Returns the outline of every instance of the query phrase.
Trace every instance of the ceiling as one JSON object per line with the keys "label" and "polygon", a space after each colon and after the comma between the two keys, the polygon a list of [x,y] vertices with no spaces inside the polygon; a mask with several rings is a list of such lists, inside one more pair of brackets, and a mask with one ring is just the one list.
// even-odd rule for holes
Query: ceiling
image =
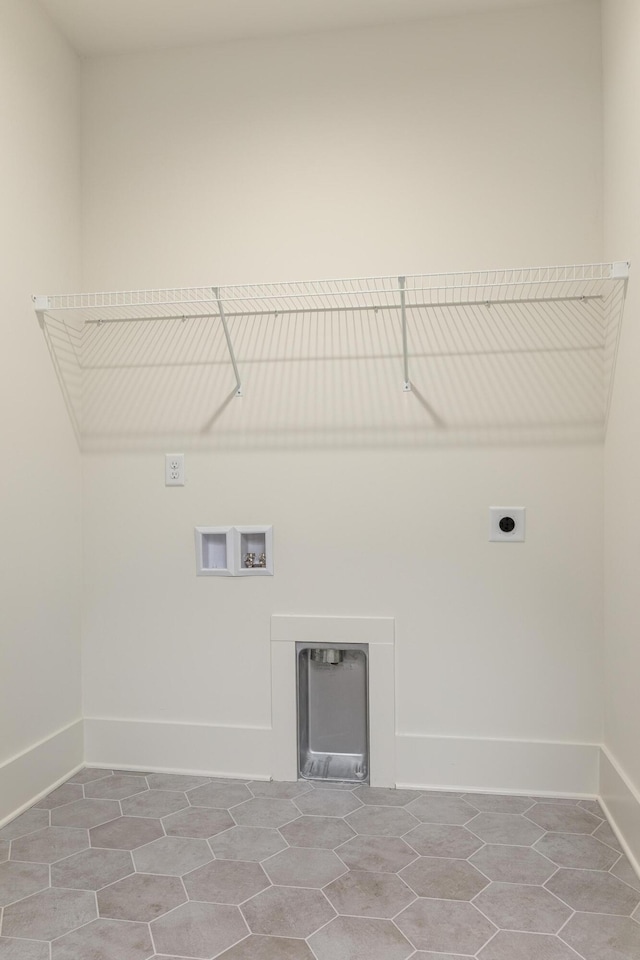
{"label": "ceiling", "polygon": [[343,28],[407,22],[437,16],[448,16],[501,8],[525,6],[537,3],[559,3],[567,0],[39,0],[81,56],[91,56],[159,49],[230,40],[310,33]]}

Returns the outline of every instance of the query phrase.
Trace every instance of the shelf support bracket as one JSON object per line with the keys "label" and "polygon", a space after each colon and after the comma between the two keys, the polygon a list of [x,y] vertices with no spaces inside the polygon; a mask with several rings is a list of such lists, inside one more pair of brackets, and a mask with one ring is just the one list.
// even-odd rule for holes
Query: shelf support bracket
{"label": "shelf support bracket", "polygon": [[242,384],[238,368],[235,354],[228,326],[222,301],[220,295],[220,287],[212,287],[217,302],[219,313],[223,328],[236,382],[236,388],[235,397],[242,397],[243,393]]}
{"label": "shelf support bracket", "polygon": [[402,326],[403,367],[404,374],[403,391],[410,392],[412,388],[409,376],[408,345],[407,323],[406,300],[406,277],[400,276],[398,280],[400,295],[400,302]]}

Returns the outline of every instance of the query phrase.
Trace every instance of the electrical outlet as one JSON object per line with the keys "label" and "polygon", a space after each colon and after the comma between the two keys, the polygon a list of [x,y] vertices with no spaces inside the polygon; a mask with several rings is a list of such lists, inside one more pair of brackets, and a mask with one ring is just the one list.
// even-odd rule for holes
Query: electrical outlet
{"label": "electrical outlet", "polygon": [[490,525],[489,540],[495,542],[523,542],[525,538],[525,507],[490,507]]}
{"label": "electrical outlet", "polygon": [[185,482],[184,459],[184,454],[169,454],[165,455],[165,486],[184,486]]}

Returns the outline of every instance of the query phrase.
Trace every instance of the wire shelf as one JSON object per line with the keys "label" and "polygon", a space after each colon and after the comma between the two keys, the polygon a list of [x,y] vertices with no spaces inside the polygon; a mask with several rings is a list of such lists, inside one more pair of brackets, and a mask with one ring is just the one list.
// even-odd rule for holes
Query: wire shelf
{"label": "wire shelf", "polygon": [[[201,436],[225,420],[225,429],[261,433],[328,429],[332,421],[330,410],[337,394],[348,409],[352,429],[392,431],[394,421],[421,438],[429,412],[428,428],[444,427],[455,435],[459,430],[563,422],[587,424],[605,431],[629,269],[625,262],[441,274],[36,296],[33,300],[80,444],[85,446],[100,437]],[[280,364],[289,371],[290,398],[285,419],[280,387],[257,372]],[[317,382],[318,400],[310,419],[307,388],[319,363],[327,383],[341,371],[331,395]],[[230,396],[254,395],[249,418],[227,408]],[[410,409],[389,398],[395,377],[400,392],[412,392],[419,402]],[[464,400],[475,381],[477,390],[474,400]],[[273,416],[267,425],[264,411],[271,403]],[[299,410],[298,421],[290,422],[292,409]],[[225,372],[230,363],[235,383]]]}

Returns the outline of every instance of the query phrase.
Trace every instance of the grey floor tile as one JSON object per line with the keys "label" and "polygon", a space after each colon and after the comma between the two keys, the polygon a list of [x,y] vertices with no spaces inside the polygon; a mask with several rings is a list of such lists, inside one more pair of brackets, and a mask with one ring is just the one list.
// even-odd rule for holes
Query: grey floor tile
{"label": "grey floor tile", "polygon": [[470,863],[465,860],[420,857],[401,872],[400,876],[419,897],[434,898],[450,900],[471,900],[489,884],[489,880]]}
{"label": "grey floor tile", "polygon": [[34,809],[47,809],[51,810],[55,808],[79,799],[84,797],[83,787],[79,784],[66,783],[54,790],[35,804]]}
{"label": "grey floor tile", "polygon": [[[578,960],[575,953],[563,942],[558,938],[552,935],[516,932],[500,931],[492,941],[478,953],[478,960]],[[600,960],[606,960],[603,956]]]}
{"label": "grey floor tile", "polygon": [[631,886],[636,890],[640,891],[640,877],[636,874],[627,857],[623,855],[610,870],[612,874]]}
{"label": "grey floor tile", "polygon": [[94,894],[88,891],[77,890],[47,889],[8,906],[3,910],[2,936],[41,940],[52,940],[96,918],[97,914]]}
{"label": "grey floor tile", "polygon": [[[51,960],[148,960],[155,952],[157,960],[340,960],[393,960],[468,960],[640,960],[640,884],[596,801],[428,791],[389,790],[344,783],[281,783],[86,769],[0,831],[0,912],[4,904],[0,960],[50,960],[45,936],[53,939]],[[149,939],[149,922],[162,943]],[[96,893],[101,916],[96,918]]]}
{"label": "grey floor tile", "polygon": [[50,825],[50,815],[48,810],[42,809],[31,808],[0,829],[0,839],[7,841],[14,840],[35,832]]}
{"label": "grey floor tile", "polygon": [[60,938],[52,943],[52,960],[147,960],[153,950],[148,924],[102,919],[97,919],[91,923]]}
{"label": "grey floor tile", "polygon": [[206,839],[232,827],[234,822],[229,813],[225,810],[201,807],[189,807],[162,819],[165,832],[169,836]]}
{"label": "grey floor tile", "polygon": [[309,938],[309,942],[318,960],[406,960],[413,954],[413,947],[394,925],[387,920],[340,916]]}
{"label": "grey floor tile", "polygon": [[364,806],[345,818],[347,822],[357,834],[399,837],[418,825],[419,820],[408,812],[408,808],[404,807]]}
{"label": "grey floor tile", "polygon": [[112,773],[117,776],[129,776],[142,777],[146,778],[151,775],[151,771],[144,771],[120,768],[112,769]]}
{"label": "grey floor tile", "polygon": [[622,847],[610,825],[605,821],[599,825],[592,835],[596,838],[610,846],[620,853],[623,853]]}
{"label": "grey floor tile", "polygon": [[233,808],[232,816],[237,824],[242,825],[278,828],[293,820],[299,816],[299,812],[296,806],[289,799],[267,798],[260,797],[249,800]]}
{"label": "grey floor tile", "polygon": [[438,790],[426,788],[421,788],[420,793],[427,797],[434,797],[442,799],[462,799],[466,791],[453,791]]}
{"label": "grey floor tile", "polygon": [[[467,828],[486,843],[514,845],[531,845],[543,836],[544,829],[522,816],[514,814],[490,813],[486,812],[479,814],[467,824]],[[590,816],[584,812],[584,816]]]}
{"label": "grey floor tile", "polygon": [[147,818],[123,816],[94,828],[89,831],[92,848],[103,848],[132,850],[165,835],[160,820]]}
{"label": "grey floor tile", "polygon": [[190,900],[225,904],[239,904],[249,899],[270,886],[270,882],[260,864],[253,862],[215,860],[185,875],[183,881]]}
{"label": "grey floor tile", "polygon": [[471,833],[466,827],[444,824],[423,823],[404,835],[403,839],[407,843],[422,856],[447,857],[466,859],[482,847],[484,842]]}
{"label": "grey floor tile", "polygon": [[505,845],[487,845],[469,858],[474,865],[491,880],[506,882],[530,884],[542,884],[556,871],[556,865],[544,856],[531,848]]}
{"label": "grey floor tile", "polygon": [[474,905],[499,928],[513,931],[556,934],[572,914],[571,908],[540,886],[493,882],[474,899]]}
{"label": "grey floor tile", "polygon": [[326,886],[324,892],[338,914],[354,916],[390,919],[415,900],[415,893],[396,875],[363,871],[350,871]]}
{"label": "grey floor tile", "polygon": [[437,953],[429,952],[417,951],[411,959],[412,960],[469,960],[469,958],[458,955]]}
{"label": "grey floor tile", "polygon": [[49,868],[46,864],[22,862],[12,862],[8,861],[0,864],[0,907],[29,896],[49,886]]}
{"label": "grey floor tile", "polygon": [[44,863],[51,863],[71,855],[89,846],[89,835],[86,829],[63,827],[47,827],[12,842],[11,847],[10,859]]}
{"label": "grey floor tile", "polygon": [[181,950],[185,956],[207,960],[216,956],[247,936],[247,927],[237,907],[207,903],[188,902],[150,924],[156,950],[162,954],[179,955]]}
{"label": "grey floor tile", "polygon": [[144,922],[153,920],[185,902],[187,898],[181,881],[178,877],[134,874],[104,888],[98,892],[97,897],[99,917]]}
{"label": "grey floor tile", "polygon": [[174,791],[186,792],[206,783],[210,782],[210,778],[199,776],[172,774],[148,774],[147,781],[150,789],[154,789]]}
{"label": "grey floor tile", "polygon": [[573,834],[549,833],[535,843],[534,848],[559,866],[592,869],[607,870],[618,860],[619,854],[611,848],[591,836]]}
{"label": "grey floor tile", "polygon": [[289,938],[285,938],[250,935],[245,940],[221,954],[218,960],[316,960],[304,940],[297,940]]}
{"label": "grey floor tile", "polygon": [[217,858],[231,860],[261,861],[273,855],[286,847],[286,842],[279,831],[273,828],[235,826],[210,839],[209,846]]}
{"label": "grey floor tile", "polygon": [[590,834],[600,825],[600,820],[581,807],[566,806],[550,803],[537,803],[527,811],[526,817],[547,831],[567,833]]}
{"label": "grey floor tile", "polygon": [[228,809],[253,797],[247,786],[243,784],[218,784],[214,782],[197,787],[187,793],[189,803],[194,806]]}
{"label": "grey floor tile", "polygon": [[135,871],[130,852],[122,850],[88,849],[53,864],[51,868],[51,882],[53,886],[78,889],[95,890],[121,879]]}
{"label": "grey floor tile", "polygon": [[49,944],[30,940],[19,940],[0,937],[0,960],[50,960]]}
{"label": "grey floor tile", "polygon": [[363,785],[354,790],[354,796],[358,798],[363,804],[370,805],[395,806],[404,806],[412,801],[420,798],[421,794],[419,791],[403,789],[369,787]]}
{"label": "grey floor tile", "polygon": [[380,837],[356,836],[337,848],[337,854],[350,869],[374,872],[398,872],[418,857],[415,852],[403,839]]}
{"label": "grey floor tile", "polygon": [[478,811],[472,804],[460,798],[450,797],[444,797],[437,795],[424,795],[411,802],[406,808],[421,822],[441,823],[463,825],[477,815]]}
{"label": "grey floor tile", "polygon": [[68,783],[76,783],[83,784],[109,776],[113,774],[113,770],[86,767],[69,779]]}
{"label": "grey floor tile", "polygon": [[333,851],[324,849],[311,849],[290,847],[275,855],[264,863],[264,868],[271,881],[275,884],[286,886],[295,886],[315,888],[321,888],[346,872],[347,868]]}
{"label": "grey floor tile", "polygon": [[265,798],[289,800],[302,796],[307,793],[312,789],[312,785],[307,781],[288,782],[270,781],[249,781],[248,786],[253,796],[257,798]]}
{"label": "grey floor tile", "polygon": [[91,828],[114,819],[121,815],[120,804],[115,800],[80,799],[51,810],[51,826],[68,826],[86,828]]}
{"label": "grey floor tile", "polygon": [[213,856],[206,840],[177,837],[162,837],[133,851],[133,859],[135,863],[136,870],[143,873],[181,876],[211,861]]}
{"label": "grey floor tile", "polygon": [[527,809],[531,808],[534,802],[529,796],[515,796],[496,794],[468,793],[463,795],[463,799],[465,799],[481,812],[520,814],[524,813]]}
{"label": "grey floor tile", "polygon": [[110,799],[121,800],[148,790],[147,779],[137,776],[114,775],[90,782],[84,786],[84,794],[87,798]]}
{"label": "grey floor tile", "polygon": [[8,859],[10,848],[10,842],[5,840],[0,840],[0,862],[6,861]]}
{"label": "grey floor tile", "polygon": [[470,903],[440,900],[418,899],[395,918],[395,923],[417,949],[445,953],[460,953],[474,955],[496,932],[496,927],[489,921]]}
{"label": "grey floor tile", "polygon": [[630,916],[640,902],[640,892],[636,891],[610,873],[602,871],[566,869],[562,867],[544,886],[576,911],[623,915]]}
{"label": "grey floor tile", "polygon": [[280,828],[280,832],[289,845],[299,847],[311,847],[333,849],[355,836],[355,832],[342,818],[333,818],[310,816],[305,815]]}
{"label": "grey floor tile", "polygon": [[362,804],[352,792],[324,790],[324,791],[313,790],[295,799],[295,803],[302,814],[309,815],[335,817],[343,817],[359,808]]}
{"label": "grey floor tile", "polygon": [[628,917],[608,916],[580,913],[576,913],[561,931],[561,937],[586,960],[637,960],[640,956],[640,926]]}
{"label": "grey floor tile", "polygon": [[598,801],[594,800],[581,800],[578,805],[593,815],[598,817],[602,820],[606,819],[603,811]]}
{"label": "grey floor tile", "polygon": [[281,887],[272,886],[244,904],[240,908],[252,933],[270,936],[297,938],[305,939],[337,915],[322,891],[312,889]]}
{"label": "grey floor tile", "polygon": [[163,791],[152,789],[121,801],[123,815],[154,818],[160,818],[183,809],[189,806],[189,802],[185,793],[176,791]]}
{"label": "grey floor tile", "polygon": [[552,796],[532,796],[531,799],[536,802],[545,803],[552,803],[564,805],[578,806],[580,802],[579,798],[556,797]]}

